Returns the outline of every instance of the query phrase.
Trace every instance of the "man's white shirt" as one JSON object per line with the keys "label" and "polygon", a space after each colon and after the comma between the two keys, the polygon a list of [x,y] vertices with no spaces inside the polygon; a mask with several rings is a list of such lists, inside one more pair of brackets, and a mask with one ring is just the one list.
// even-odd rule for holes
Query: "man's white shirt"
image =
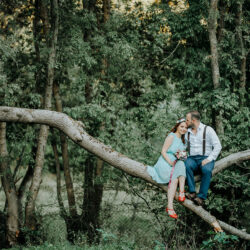
{"label": "man's white shirt", "polygon": [[[206,132],[206,143],[205,156],[209,156],[207,158],[209,161],[216,160],[222,148],[220,141],[216,133],[212,127],[208,126],[207,125]],[[204,124],[200,122],[200,124],[197,130],[196,134],[193,133],[191,128],[189,128],[187,134],[186,132],[185,136],[186,142],[188,139],[188,132],[190,132],[190,156],[201,155],[203,155],[203,133],[205,126]]]}

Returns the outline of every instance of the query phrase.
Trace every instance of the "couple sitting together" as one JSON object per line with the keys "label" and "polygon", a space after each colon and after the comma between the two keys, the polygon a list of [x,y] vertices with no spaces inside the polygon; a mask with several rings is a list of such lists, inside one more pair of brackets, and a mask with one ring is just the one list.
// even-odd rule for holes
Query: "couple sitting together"
{"label": "couple sitting together", "polygon": [[[179,182],[179,201],[184,202],[185,198],[184,188],[186,176],[189,190],[189,194],[186,194],[187,198],[193,200],[197,205],[202,206],[206,198],[209,187],[216,158],[217,158],[222,148],[218,137],[213,128],[207,126],[200,122],[200,115],[198,111],[192,111],[187,113],[186,118],[179,119],[166,138],[162,148],[161,155],[154,167],[147,166],[147,171],[154,181],[158,183],[164,184],[168,183],[168,204],[166,210],[169,216],[176,219],[178,217],[173,208],[173,201],[176,191]],[[195,172],[200,172],[202,177],[199,192],[196,196],[194,176]],[[185,153],[187,149],[188,154]]]}

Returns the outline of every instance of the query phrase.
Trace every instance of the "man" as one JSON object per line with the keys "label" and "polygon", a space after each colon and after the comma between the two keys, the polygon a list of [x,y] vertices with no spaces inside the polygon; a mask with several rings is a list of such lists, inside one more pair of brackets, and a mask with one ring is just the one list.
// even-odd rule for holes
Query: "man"
{"label": "man", "polygon": [[[207,193],[209,188],[210,182],[212,175],[212,171],[214,167],[215,161],[219,154],[221,150],[221,144],[217,135],[213,128],[206,126],[200,122],[200,115],[198,111],[192,111],[187,113],[186,118],[186,122],[188,127],[188,131],[185,136],[188,143],[188,150],[189,155],[185,163],[186,169],[187,181],[189,189],[189,194],[187,194],[187,198],[193,200],[197,205],[202,206],[204,201],[207,197]],[[196,197],[195,189],[194,172],[200,171],[202,176],[199,193]]]}

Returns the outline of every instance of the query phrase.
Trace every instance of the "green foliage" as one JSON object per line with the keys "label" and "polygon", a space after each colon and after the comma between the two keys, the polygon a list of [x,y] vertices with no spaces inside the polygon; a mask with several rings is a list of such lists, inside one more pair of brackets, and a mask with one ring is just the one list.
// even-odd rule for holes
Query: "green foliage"
{"label": "green foliage", "polygon": [[223,233],[218,233],[210,232],[211,236],[208,240],[202,242],[202,246],[201,249],[235,249],[233,245],[234,245],[234,243],[238,241],[238,237],[234,235],[227,235],[226,233],[222,232]]}
{"label": "green foliage", "polygon": [[[189,0],[189,8],[180,13],[174,13],[166,1],[151,6],[143,13],[140,4],[129,13],[113,10],[107,23],[102,23],[100,6],[96,6],[95,12],[80,8],[78,1],[60,1],[60,20],[55,81],[60,84],[60,93],[63,104],[63,111],[74,119],[82,121],[90,134],[119,152],[148,165],[153,165],[159,156],[165,137],[177,118],[184,115],[186,110],[195,109],[201,111],[203,123],[215,126],[214,115],[221,110],[225,133],[220,138],[224,147],[220,157],[249,148],[250,114],[246,104],[249,103],[248,84],[246,88],[244,106],[240,97],[240,76],[241,50],[236,31],[242,30],[246,50],[249,50],[250,37],[248,27],[249,5],[245,0],[242,26],[236,26],[238,0],[220,1],[220,13],[225,7],[223,34],[219,42],[220,88],[215,90],[212,83],[210,49],[207,26],[200,23],[202,19],[207,21],[209,0]],[[164,213],[165,196],[160,193],[149,193],[141,179],[125,178],[124,174],[105,163],[102,177],[97,180],[107,187],[132,194],[141,194],[151,206],[140,208],[154,216],[150,224],[144,217],[131,222],[126,216],[121,218],[115,230],[111,223],[98,231],[102,234],[103,249],[136,249],[138,242],[142,245],[146,242],[141,229],[146,225],[149,233],[151,224],[157,225],[150,245],[151,249],[162,249],[164,242],[169,242],[169,247],[175,247],[186,244],[193,248],[193,237],[201,243],[205,236],[199,228],[202,223],[192,214],[186,214],[182,208],[177,206],[178,214],[189,221],[184,226],[168,221]],[[0,105],[34,108],[41,108],[44,88],[48,50],[44,41],[38,39],[40,54],[40,62],[37,58],[32,31],[28,26],[28,20],[33,12],[33,8],[24,8],[9,24],[8,32],[1,30],[0,47]],[[206,203],[208,210],[219,218],[239,227],[247,227],[241,218],[245,218],[244,207],[249,207],[249,171],[248,162],[238,166],[234,166],[213,178],[208,199]],[[17,178],[23,177],[28,165],[34,165],[34,155],[38,126],[28,126],[20,124],[8,124],[7,129],[8,148],[10,153],[11,166],[16,166],[20,158],[20,167],[17,173]],[[70,163],[75,183],[82,182],[86,161],[91,158],[94,166],[96,158],[72,142],[68,141]],[[59,133],[50,134],[46,151],[45,167],[54,173],[54,156],[50,145],[52,140],[56,140],[61,155]],[[228,246],[228,242],[237,245],[237,241],[230,236],[221,234],[203,242],[204,249],[215,245]],[[67,243],[61,244],[59,239],[51,237],[41,246],[31,249],[66,249],[75,247]],[[15,13],[14,7],[19,7],[23,2],[13,1],[10,8],[4,1],[0,6],[1,11]],[[82,248],[87,240],[85,235],[78,238]],[[136,227],[139,231],[135,233],[130,229]],[[122,233],[127,233],[125,238],[120,237]],[[40,74],[40,82],[35,81]],[[18,32],[24,27],[23,33]],[[81,191],[78,198],[82,199]],[[181,237],[177,230],[182,231]]]}

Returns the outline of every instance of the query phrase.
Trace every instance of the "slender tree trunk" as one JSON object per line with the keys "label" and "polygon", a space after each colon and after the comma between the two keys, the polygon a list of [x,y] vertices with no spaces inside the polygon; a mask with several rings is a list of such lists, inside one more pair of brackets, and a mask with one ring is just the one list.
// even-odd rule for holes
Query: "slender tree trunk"
{"label": "slender tree trunk", "polygon": [[[86,11],[95,13],[96,11],[96,4],[97,0],[82,0],[82,3],[83,7]],[[86,82],[85,87],[85,98],[87,103],[90,103],[92,98],[92,86],[91,82]],[[87,42],[89,39],[91,34],[90,30],[89,32],[83,31],[83,40]]]}
{"label": "slender tree trunk", "polygon": [[32,178],[33,174],[33,169],[31,164],[28,165],[28,170],[26,172],[20,185],[17,194],[18,194],[18,198],[19,216],[19,220],[22,226],[24,220],[23,211],[23,206],[22,201],[25,193],[26,187],[29,182]]}
{"label": "slender tree trunk", "polygon": [[[84,192],[83,209],[82,220],[83,226],[83,230],[87,232],[88,240],[90,244],[97,243],[99,242],[99,235],[96,229],[99,228],[99,219],[100,205],[102,198],[103,185],[95,183],[96,179],[95,178],[96,173],[95,172],[95,168],[92,166],[95,166],[95,161],[94,157],[90,157],[86,160],[84,175],[85,173],[84,184]],[[99,160],[99,172],[101,169],[103,164],[102,160]],[[101,175],[101,172],[97,173]]]}
{"label": "slender tree trunk", "polygon": [[102,174],[103,165],[104,163],[102,159],[96,158],[90,155],[86,161],[84,172],[84,196],[83,203],[82,208],[83,206],[83,212],[81,217],[82,219],[83,231],[87,232],[88,240],[90,244],[99,243],[100,236],[96,229],[100,227],[99,221],[99,217],[103,192],[103,185],[100,179]]}
{"label": "slender tree trunk", "polygon": [[35,75],[36,87],[36,91],[39,93],[43,92],[41,90],[42,83],[41,85],[42,74],[41,65],[40,48],[39,43],[41,39],[39,24],[40,20],[40,7],[39,0],[35,0],[35,17],[33,20],[33,38],[35,51],[36,57],[36,70]]}
{"label": "slender tree trunk", "polygon": [[[71,176],[69,162],[68,150],[67,139],[65,135],[61,132],[60,133],[61,149],[62,153],[63,163],[64,175],[66,186],[67,193],[69,206],[69,211],[71,216],[73,217],[77,216],[77,212],[75,198],[74,192],[73,183]],[[56,107],[56,111],[61,112],[63,112],[62,103],[59,91],[59,85],[55,82],[54,81],[53,88],[53,92],[54,94]]]}
{"label": "slender tree trunk", "polygon": [[[18,196],[19,212],[19,221],[22,227],[24,221],[23,210],[23,206],[22,202],[24,197],[25,191],[28,184],[32,179],[33,173],[32,163],[29,163],[28,166],[28,168],[25,174],[19,187],[17,192]],[[31,152],[32,154],[32,158],[35,162],[35,157],[37,149],[38,148],[34,145]]]}
{"label": "slender tree trunk", "polygon": [[[35,229],[36,222],[35,217],[35,203],[38,193],[39,189],[42,179],[42,172],[44,161],[45,148],[47,143],[47,139],[49,130],[49,127],[45,125],[41,125],[39,134],[38,145],[37,149],[35,166],[31,185],[29,191],[29,195],[27,199],[25,210],[25,223],[27,227],[31,229]],[[53,0],[51,6],[51,28],[52,38],[50,44],[50,51],[48,61],[47,78],[47,82],[45,90],[44,109],[51,110],[52,89],[54,78],[54,72],[56,53],[56,48],[58,32],[58,0]],[[46,29],[48,21],[46,20],[44,22],[45,24],[44,26]]]}
{"label": "slender tree trunk", "polygon": [[[66,186],[67,193],[69,206],[69,211],[71,216],[73,217],[77,216],[77,213],[75,199],[73,184],[70,172],[69,161],[68,152],[68,148],[66,136],[61,132],[60,133],[61,148],[62,152],[63,162],[64,175]],[[55,99],[56,109],[59,112],[63,112],[62,103],[59,91],[59,85],[55,82],[54,81],[53,87],[53,91]],[[55,153],[55,146],[53,146]]]}
{"label": "slender tree trunk", "polygon": [[7,149],[6,136],[6,123],[2,122],[1,124],[0,122],[0,155],[1,159],[0,166],[0,170],[2,183],[6,197],[7,203],[8,204],[7,209],[7,241],[10,246],[14,246],[16,245],[18,240],[17,240],[19,233],[19,229],[18,206],[18,200],[15,186],[12,173],[11,172],[10,167],[7,160],[8,153]]}
{"label": "slender tree trunk", "polygon": [[[104,163],[102,159],[98,158],[97,157],[94,161],[92,156],[88,156],[90,157],[86,160],[85,173],[84,194],[83,207],[83,211],[82,218],[85,229],[88,235],[88,239],[90,243],[98,243],[100,239],[100,236],[96,230],[99,226],[99,217],[103,192],[103,184],[101,178]],[[103,0],[102,3],[103,18],[100,18],[99,23],[105,24],[108,20],[110,16],[110,10],[111,0]],[[92,89],[90,84],[86,84],[85,93],[86,102],[88,103],[91,102],[92,94]],[[105,78],[106,72],[108,65],[106,58],[102,58],[102,63],[103,67],[101,73],[101,78]],[[94,6],[89,5],[88,8],[89,11],[93,11],[95,10]],[[101,132],[104,128],[104,124],[102,126],[95,129]],[[95,1],[90,0],[89,3],[91,2],[94,3]],[[85,40],[87,37],[85,34]]]}
{"label": "slender tree trunk", "polygon": [[56,142],[55,140],[52,140],[52,146],[55,158],[56,173],[57,181],[57,197],[60,210],[60,213],[63,218],[66,218],[67,216],[67,215],[63,202],[61,192],[61,174],[59,158]]}
{"label": "slender tree trunk", "polygon": [[[95,173],[94,182],[94,186],[95,194],[93,202],[94,206],[96,221],[96,225],[99,226],[99,217],[101,208],[101,204],[103,195],[103,184],[101,178],[103,170],[104,165],[104,161],[102,159],[98,158],[96,160]],[[104,24],[108,21],[110,17],[111,1],[112,0],[103,0],[103,22]],[[108,66],[108,62],[106,58],[104,58],[103,61],[103,69],[101,73],[102,77],[104,78],[106,74],[106,71]],[[99,129],[102,132],[105,128],[105,124],[103,123]]]}
{"label": "slender tree trunk", "polygon": [[111,0],[103,0],[103,20],[105,24],[108,20],[110,16]]}
{"label": "slender tree trunk", "polygon": [[244,106],[245,104],[246,85],[246,60],[247,56],[242,33],[242,28],[243,10],[242,8],[244,1],[240,1],[238,4],[238,11],[237,26],[236,28],[239,41],[240,45],[241,53],[241,73],[240,80],[239,93],[240,107]]}
{"label": "slender tree trunk", "polygon": [[219,9],[219,13],[220,15],[219,20],[218,33],[217,38],[218,36],[218,42],[219,44],[222,39],[223,39],[224,35],[225,22],[224,18],[225,20],[225,15],[227,6],[225,2],[221,1],[221,5]]}
{"label": "slender tree trunk", "polygon": [[13,178],[15,181],[16,182],[18,181],[16,180],[15,180],[17,172],[18,172],[19,168],[21,165],[22,160],[24,153],[26,147],[24,146],[19,157],[17,158],[19,158],[16,164],[15,168],[13,172]]}
{"label": "slender tree trunk", "polygon": [[[216,34],[217,26],[217,20],[218,10],[217,6],[218,4],[218,0],[211,0],[210,3],[209,15],[208,22],[208,28],[210,44],[211,52],[211,59],[212,77],[213,81],[214,89],[216,89],[220,87],[220,75],[218,59],[218,46]],[[224,134],[224,130],[221,111],[219,110],[216,114],[215,120],[216,126],[216,130],[218,134]]]}
{"label": "slender tree trunk", "polygon": [[101,179],[103,170],[104,162],[102,159],[98,158],[97,158],[96,162],[95,177],[94,188],[95,192],[94,201],[94,208],[96,215],[96,219],[97,223],[95,224],[99,225],[99,217],[101,208],[101,204],[103,195],[103,183]]}
{"label": "slender tree trunk", "polygon": [[[42,69],[40,51],[41,32],[39,22],[40,24],[41,12],[41,7],[42,1],[36,0],[35,1],[34,5],[35,9],[35,17],[33,20],[33,38],[35,51],[36,59],[36,70],[35,74],[36,90],[37,94],[42,92]],[[23,213],[23,206],[22,202],[25,192],[27,184],[32,180],[33,173],[33,169],[32,164],[28,164],[28,168],[19,187],[18,192],[19,214],[20,222],[24,222]],[[32,156],[35,163],[37,148],[37,146],[33,146],[32,149]],[[41,98],[41,104],[42,102],[42,96]]]}

